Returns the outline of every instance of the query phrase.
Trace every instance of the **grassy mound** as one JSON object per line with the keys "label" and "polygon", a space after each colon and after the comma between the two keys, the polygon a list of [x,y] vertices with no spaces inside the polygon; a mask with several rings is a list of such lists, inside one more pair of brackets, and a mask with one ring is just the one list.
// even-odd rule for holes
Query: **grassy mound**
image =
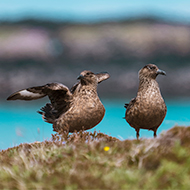
{"label": "grassy mound", "polygon": [[45,141],[41,143],[38,142],[30,144],[22,144],[16,147],[7,149],[0,152],[0,189],[90,189],[190,189],[190,127],[175,127],[162,134],[157,139],[151,139],[129,140],[121,141],[115,138],[99,133],[80,132],[69,135],[57,134],[52,136],[52,141]]}

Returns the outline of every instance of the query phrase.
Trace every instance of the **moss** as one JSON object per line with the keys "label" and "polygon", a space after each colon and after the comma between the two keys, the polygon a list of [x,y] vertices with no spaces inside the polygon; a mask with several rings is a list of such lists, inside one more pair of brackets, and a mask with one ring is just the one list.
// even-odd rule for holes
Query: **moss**
{"label": "moss", "polygon": [[[82,131],[78,133],[69,134],[61,133],[53,135],[51,141],[38,142],[30,144],[22,144],[16,147],[7,149],[0,152],[0,189],[190,189],[190,184],[189,180],[190,174],[190,151],[187,137],[190,130],[190,127],[174,127],[156,139],[127,140],[122,141],[104,134],[95,132],[91,133]],[[105,146],[109,147],[108,151],[103,150]]]}

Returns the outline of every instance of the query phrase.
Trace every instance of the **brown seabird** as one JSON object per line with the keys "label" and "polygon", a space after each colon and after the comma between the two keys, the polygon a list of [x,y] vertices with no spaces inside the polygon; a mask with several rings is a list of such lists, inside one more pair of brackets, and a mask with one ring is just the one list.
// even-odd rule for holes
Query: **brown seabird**
{"label": "brown seabird", "polygon": [[21,90],[10,95],[6,100],[18,100],[16,99],[25,100],[32,100],[42,98],[48,96],[51,102],[46,104],[38,113],[42,114],[46,122],[53,124],[53,130],[58,132],[61,130],[69,132],[79,131],[83,129],[85,130],[90,129],[97,125],[103,118],[105,113],[105,109],[98,96],[97,91],[97,84],[109,78],[109,73],[105,72],[94,74],[93,72],[84,70],[78,78],[79,82],[74,85],[70,91],[65,85],[58,83],[52,83],[41,86],[33,87]]}
{"label": "brown seabird", "polygon": [[158,68],[155,64],[149,64],[145,66],[139,71],[139,86],[136,98],[132,99],[129,104],[125,104],[126,111],[125,116],[126,121],[136,130],[136,134],[137,140],[139,137],[139,130],[142,129],[146,129],[154,131],[154,137],[157,137],[156,133],[158,128],[161,124],[165,117],[167,110],[167,108],[160,92],[159,86],[156,80],[155,81],[156,78],[159,74],[164,75],[166,75],[166,73]]}

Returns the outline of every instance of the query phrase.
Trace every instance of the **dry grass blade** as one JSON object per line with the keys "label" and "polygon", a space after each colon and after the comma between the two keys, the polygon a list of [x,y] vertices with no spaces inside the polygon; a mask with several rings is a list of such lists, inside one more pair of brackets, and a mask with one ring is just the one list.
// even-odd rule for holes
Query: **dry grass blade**
{"label": "dry grass blade", "polygon": [[175,127],[162,134],[156,139],[126,140],[122,141],[104,134],[96,132],[91,133],[85,131],[81,131],[77,133],[70,134],[66,134],[62,132],[52,135],[51,141],[38,142],[30,144],[22,144],[16,147],[7,149],[0,152],[0,189],[130,189],[188,189],[190,185],[189,179],[190,175],[190,153],[189,149],[190,141],[190,127]]}

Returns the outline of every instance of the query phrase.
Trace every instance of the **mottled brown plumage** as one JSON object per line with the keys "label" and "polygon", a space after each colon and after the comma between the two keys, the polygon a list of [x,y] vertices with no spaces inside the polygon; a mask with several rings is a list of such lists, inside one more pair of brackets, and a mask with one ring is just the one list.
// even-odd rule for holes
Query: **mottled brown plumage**
{"label": "mottled brown plumage", "polygon": [[57,132],[61,130],[69,132],[79,131],[83,129],[86,130],[92,128],[98,124],[103,118],[105,113],[105,109],[98,96],[97,91],[97,84],[109,78],[109,73],[99,73],[95,74],[90,71],[86,71],[81,72],[80,76],[78,76],[79,82],[73,86],[70,91],[65,85],[59,83],[55,83],[47,84],[43,86],[33,87],[21,90],[9,96],[6,100],[14,100],[18,99],[23,100],[29,100],[38,99],[43,97],[47,95],[52,103],[47,103],[38,113],[42,114],[46,122],[53,124],[53,129]]}
{"label": "mottled brown plumage", "polygon": [[167,108],[160,92],[159,86],[155,79],[159,74],[166,75],[166,73],[158,68],[156,65],[152,64],[148,64],[139,71],[139,87],[136,98],[132,99],[129,104],[125,104],[126,111],[125,116],[126,121],[136,130],[136,135],[138,140],[139,136],[139,130],[142,129],[146,129],[154,131],[154,137],[156,137],[156,133],[158,128],[161,124],[163,120],[165,117],[167,110]]}

